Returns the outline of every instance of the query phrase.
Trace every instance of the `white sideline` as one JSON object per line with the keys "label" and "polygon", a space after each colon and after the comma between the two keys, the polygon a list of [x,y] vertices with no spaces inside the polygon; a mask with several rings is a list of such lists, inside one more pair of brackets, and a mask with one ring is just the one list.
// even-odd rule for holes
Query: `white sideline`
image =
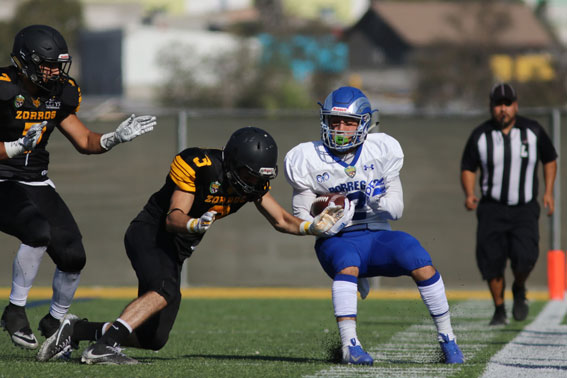
{"label": "white sideline", "polygon": [[561,321],[567,312],[567,301],[550,301],[531,324],[527,326],[509,343],[499,352],[492,357],[487,366],[482,378],[520,377],[533,378],[546,378],[567,377],[567,325],[560,325]]}

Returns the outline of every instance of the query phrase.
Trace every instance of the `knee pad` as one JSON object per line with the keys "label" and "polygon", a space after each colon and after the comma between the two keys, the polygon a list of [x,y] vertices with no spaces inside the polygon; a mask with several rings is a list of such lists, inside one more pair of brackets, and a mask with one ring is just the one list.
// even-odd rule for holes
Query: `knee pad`
{"label": "knee pad", "polygon": [[56,243],[54,239],[48,249],[48,253],[56,265],[58,269],[64,272],[80,272],[84,267],[86,263],[86,254],[80,237]]}
{"label": "knee pad", "polygon": [[168,340],[169,336],[169,334],[158,334],[154,335],[151,339],[147,340],[142,339],[140,342],[141,346],[145,349],[154,350],[152,351],[157,351],[163,348],[166,344]]}
{"label": "knee pad", "polygon": [[159,293],[163,297],[164,297],[168,305],[180,299],[179,284],[174,277],[168,277],[161,281],[160,287],[155,288],[155,291]]}

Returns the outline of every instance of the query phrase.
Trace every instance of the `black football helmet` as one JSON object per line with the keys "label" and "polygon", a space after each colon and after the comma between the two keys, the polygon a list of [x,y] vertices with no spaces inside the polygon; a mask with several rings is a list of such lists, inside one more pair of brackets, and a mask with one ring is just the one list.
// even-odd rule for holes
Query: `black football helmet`
{"label": "black football helmet", "polygon": [[[46,91],[53,93],[59,89],[61,83],[66,82],[69,78],[69,72],[72,60],[69,54],[67,45],[63,37],[58,31],[51,27],[46,25],[31,25],[18,32],[15,38],[11,55],[12,62],[21,73],[32,81],[37,86]],[[43,72],[40,66],[45,66],[59,69],[59,73],[56,75],[47,74]]]}
{"label": "black football helmet", "polygon": [[226,175],[229,181],[236,191],[240,194],[252,197],[259,197],[268,191],[269,187],[269,180],[274,179],[277,175],[277,146],[275,140],[264,130],[254,127],[246,127],[235,131],[229,139],[223,151],[223,162]]}

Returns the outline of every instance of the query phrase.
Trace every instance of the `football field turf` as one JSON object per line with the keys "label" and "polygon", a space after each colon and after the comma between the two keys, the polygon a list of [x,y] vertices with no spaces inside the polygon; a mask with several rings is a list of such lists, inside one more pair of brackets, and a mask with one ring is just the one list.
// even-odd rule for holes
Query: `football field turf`
{"label": "football field turf", "polygon": [[[278,300],[262,294],[256,298],[245,298],[244,294],[231,298],[221,297],[206,299],[198,297],[184,299],[167,345],[158,352],[129,349],[125,353],[143,362],[134,366],[88,366],[80,364],[80,352],[87,346],[86,342],[81,343],[79,351],[74,351],[70,360],[41,363],[35,361],[35,352],[15,348],[4,331],[0,338],[0,377],[279,377],[480,377],[491,357],[533,320],[546,302],[533,299],[529,318],[523,322],[514,322],[502,328],[487,327],[493,308],[488,299],[451,299],[453,324],[466,360],[464,365],[443,365],[433,324],[422,302],[402,293],[399,297],[406,299],[372,298],[359,302],[358,334],[364,346],[375,359],[373,367],[355,367],[336,364],[338,337],[330,299],[312,295],[318,291],[299,291],[299,299],[288,296],[281,290]],[[125,299],[88,299],[79,294],[70,312],[94,321],[112,321],[129,301]],[[39,320],[48,310],[48,300],[30,300],[28,316],[35,331]]]}

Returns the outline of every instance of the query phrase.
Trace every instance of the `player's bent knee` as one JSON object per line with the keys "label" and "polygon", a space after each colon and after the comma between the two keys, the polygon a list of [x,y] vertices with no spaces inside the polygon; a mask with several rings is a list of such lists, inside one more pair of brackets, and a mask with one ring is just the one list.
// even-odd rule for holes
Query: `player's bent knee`
{"label": "player's bent knee", "polygon": [[163,348],[166,344],[169,338],[169,334],[164,334],[166,335],[157,335],[150,340],[148,344],[144,346],[146,348],[144,349],[149,349],[155,351],[157,351]]}
{"label": "player's bent knee", "polygon": [[162,280],[160,286],[155,291],[165,299],[168,305],[175,302],[179,300],[181,296],[179,289],[179,284],[176,279],[172,277],[168,277]]}
{"label": "player's bent knee", "polygon": [[64,272],[80,272],[84,267],[86,263],[86,254],[84,248],[80,239],[77,239],[58,250],[56,245],[49,246],[50,255],[59,269]]}

